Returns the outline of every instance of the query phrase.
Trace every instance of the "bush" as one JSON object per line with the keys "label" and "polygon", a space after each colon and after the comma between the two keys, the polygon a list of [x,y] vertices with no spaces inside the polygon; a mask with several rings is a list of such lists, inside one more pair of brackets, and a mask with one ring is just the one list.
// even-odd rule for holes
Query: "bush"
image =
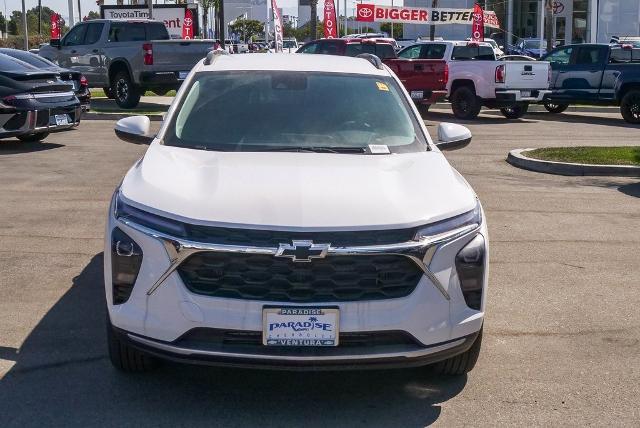
{"label": "bush", "polygon": [[[5,39],[0,39],[0,47],[7,48],[24,49],[23,40],[24,42],[24,36],[18,36],[10,35]],[[36,48],[42,43],[47,43],[49,40],[49,38],[44,36],[33,35],[29,37],[29,48]]]}

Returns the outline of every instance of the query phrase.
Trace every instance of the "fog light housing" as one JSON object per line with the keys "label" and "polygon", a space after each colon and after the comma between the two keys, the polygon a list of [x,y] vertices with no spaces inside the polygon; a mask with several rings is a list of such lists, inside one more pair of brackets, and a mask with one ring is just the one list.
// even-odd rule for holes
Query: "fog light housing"
{"label": "fog light housing", "polygon": [[484,281],[484,275],[486,251],[485,238],[479,234],[457,253],[455,260],[456,269],[463,295],[466,303],[471,309],[480,310],[481,306]]}
{"label": "fog light housing", "polygon": [[124,303],[129,299],[139,272],[142,263],[143,253],[139,245],[130,237],[119,228],[115,228],[112,232],[111,247],[112,282],[113,294],[113,304],[115,305]]}

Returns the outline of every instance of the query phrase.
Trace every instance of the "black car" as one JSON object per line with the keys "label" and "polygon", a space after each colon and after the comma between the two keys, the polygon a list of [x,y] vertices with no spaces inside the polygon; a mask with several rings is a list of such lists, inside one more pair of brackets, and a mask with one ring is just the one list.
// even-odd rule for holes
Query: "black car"
{"label": "black car", "polygon": [[79,124],[82,111],[79,101],[73,91],[73,87],[70,82],[62,80],[57,72],[40,70],[24,62],[0,53],[0,138],[16,137],[23,141],[38,141],[44,139],[49,133],[68,129]]}
{"label": "black car", "polygon": [[49,60],[36,54],[22,50],[7,48],[0,48],[0,53],[7,55],[29,64],[39,69],[56,72],[60,75],[61,80],[72,83],[75,94],[81,104],[84,111],[89,110],[91,94],[89,90],[87,79],[80,72],[74,71],[61,67]]}

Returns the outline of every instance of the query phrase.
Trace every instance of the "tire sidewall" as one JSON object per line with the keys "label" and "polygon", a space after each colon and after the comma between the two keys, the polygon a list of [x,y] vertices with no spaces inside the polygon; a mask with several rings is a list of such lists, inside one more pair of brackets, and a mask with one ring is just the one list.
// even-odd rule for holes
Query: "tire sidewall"
{"label": "tire sidewall", "polygon": [[[453,112],[456,118],[469,120],[477,117],[480,111],[480,106],[475,93],[468,87],[464,86],[456,89],[451,98],[451,103]],[[459,104],[463,103],[467,103],[466,112],[464,107]]]}
{"label": "tire sidewall", "polygon": [[114,76],[111,87],[113,92],[112,94],[117,105],[122,108],[133,108],[138,104],[140,96],[137,89],[133,83],[131,78],[127,72],[121,71]]}
{"label": "tire sidewall", "polygon": [[639,102],[640,100],[640,91],[636,90],[633,90],[626,93],[622,99],[620,106],[621,113],[625,121],[629,123],[636,124],[640,124],[640,102],[635,103],[638,110],[639,117],[634,117],[633,112],[631,111],[634,105],[631,100],[634,96],[638,97]]}

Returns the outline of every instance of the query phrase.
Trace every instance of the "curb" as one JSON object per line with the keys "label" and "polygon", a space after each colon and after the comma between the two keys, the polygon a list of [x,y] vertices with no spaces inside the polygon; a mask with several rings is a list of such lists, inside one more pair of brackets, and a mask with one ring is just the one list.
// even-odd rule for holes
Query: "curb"
{"label": "curb", "polygon": [[523,153],[534,149],[528,148],[526,149],[518,149],[510,151],[507,157],[506,161],[510,164],[516,167],[532,171],[558,175],[573,176],[610,176],[633,177],[640,177],[640,166],[622,165],[596,165],[569,163],[541,160],[525,157]]}
{"label": "curb", "polygon": [[[81,116],[81,120],[110,120],[115,121],[132,116],[137,114],[108,113],[104,113],[86,112]],[[163,121],[163,115],[154,114],[156,115],[145,115],[152,121]]]}

